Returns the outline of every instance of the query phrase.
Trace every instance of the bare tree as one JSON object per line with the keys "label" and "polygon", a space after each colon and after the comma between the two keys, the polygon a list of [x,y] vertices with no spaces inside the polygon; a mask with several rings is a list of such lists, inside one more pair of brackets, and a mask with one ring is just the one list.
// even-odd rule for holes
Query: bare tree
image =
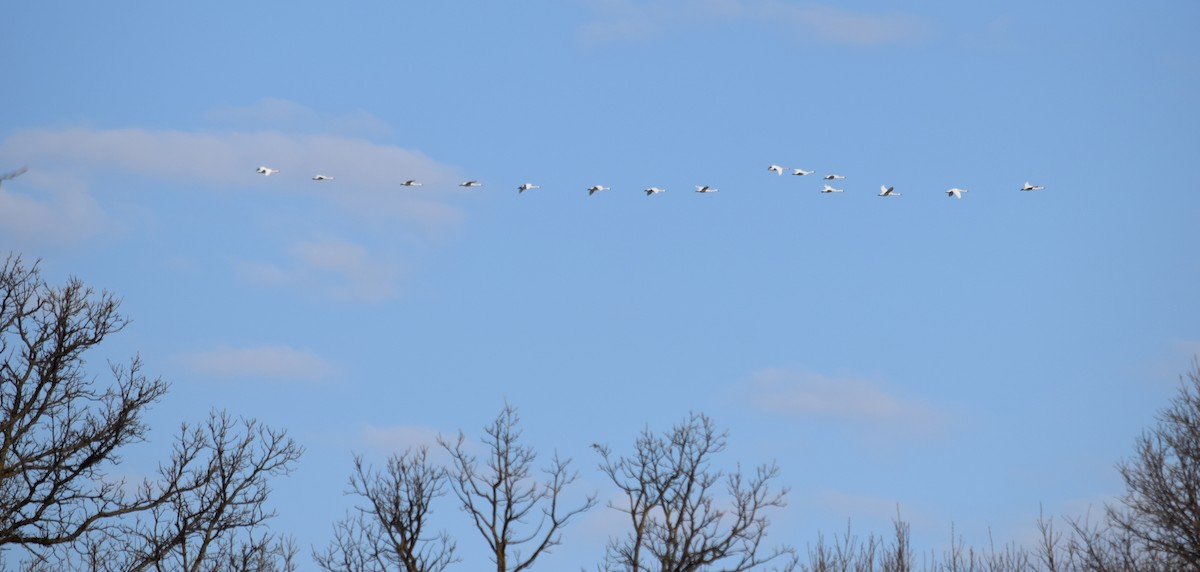
{"label": "bare tree", "polygon": [[100,388],[87,373],[84,354],[127,324],[118,311],[119,302],[107,292],[96,294],[75,278],[59,289],[45,284],[36,265],[26,267],[19,257],[9,257],[0,270],[0,465],[0,549],[19,547],[32,558],[26,569],[150,570],[293,570],[295,549],[290,542],[265,532],[263,522],[273,514],[265,509],[268,477],[287,473],[303,451],[282,432],[271,430],[251,420],[235,421],[224,413],[214,413],[206,424],[182,427],[169,462],[160,467],[158,479],[131,483],[111,476],[122,447],[145,439],[147,429],[141,418],[147,407],[166,393],[167,383],[141,375],[141,362],[135,357],[128,366],[112,366],[113,384]]}
{"label": "bare tree", "polygon": [[391,456],[383,472],[364,466],[361,456],[354,457],[355,472],[350,477],[351,493],[365,499],[366,506],[357,507],[357,512],[335,525],[335,538],[325,553],[314,553],[315,562],[324,570],[354,572],[383,572],[389,570],[404,572],[441,572],[457,560],[455,553],[456,546],[445,531],[428,538],[426,529],[433,499],[444,495],[447,476],[445,469],[430,463],[426,447]]}
{"label": "bare tree", "polygon": [[0,269],[0,426],[0,549],[17,546],[36,552],[77,541],[88,531],[103,529],[124,515],[149,509],[160,501],[143,488],[128,494],[124,482],[109,476],[122,447],[143,440],[147,429],[142,420],[143,411],[166,392],[167,383],[141,375],[141,362],[135,357],[127,367],[112,366],[113,384],[98,388],[85,369],[84,353],[127,325],[118,311],[119,301],[107,292],[97,294],[77,279],[70,279],[64,287],[51,287],[42,280],[37,265],[25,266],[20,257],[9,256]]}
{"label": "bare tree", "polygon": [[166,490],[155,491],[163,498],[145,516],[122,528],[122,536],[108,544],[124,563],[122,570],[288,570],[295,551],[289,541],[266,531],[265,522],[276,514],[265,506],[270,492],[269,477],[289,474],[304,450],[283,432],[273,430],[253,420],[236,420],[221,412],[212,414],[205,424],[192,427],[184,424],[181,428],[170,464],[160,468],[161,483],[166,483]]}
{"label": "bare tree", "polygon": [[1179,392],[1169,405],[1159,413],[1157,425],[1137,438],[1135,458],[1118,463],[1117,467],[1126,484],[1126,494],[1120,499],[1124,507],[1108,506],[1107,515],[1114,527],[1129,535],[1149,551],[1161,553],[1176,559],[1178,564],[1189,569],[1200,570],[1200,361],[1194,360],[1192,370],[1182,377]]}
{"label": "bare tree", "polygon": [[[667,436],[658,436],[646,429],[637,439],[633,456],[613,458],[607,446],[595,445],[605,460],[600,468],[624,494],[623,506],[609,505],[629,516],[630,531],[625,538],[610,540],[603,569],[611,571],[642,572],[685,572],[711,569],[716,566],[732,572],[751,570],[783,556],[794,567],[793,549],[785,546],[767,550],[762,547],[769,523],[764,513],[767,509],[784,507],[787,488],[773,490],[770,485],[779,473],[776,465],[761,465],[747,478],[739,469],[727,474],[711,468],[713,457],[725,449],[727,435],[716,430],[711,420],[703,414],[691,414],[685,422],[675,426]],[[718,499],[722,482],[726,498]]]}
{"label": "bare tree", "polygon": [[[561,542],[561,529],[575,516],[595,506],[595,494],[567,509],[561,503],[565,488],[578,479],[578,473],[570,469],[570,459],[564,460],[555,454],[549,466],[542,470],[546,477],[540,480],[533,475],[536,454],[533,449],[520,443],[519,419],[515,407],[506,404],[495,420],[485,428],[486,437],[481,439],[487,451],[487,458],[483,465],[464,446],[465,437],[461,432],[454,442],[439,437],[439,442],[451,455],[453,466],[450,473],[451,486],[476,528],[485,539],[498,572],[514,572],[530,568],[539,556]],[[532,548],[523,555],[521,547],[528,545]]]}

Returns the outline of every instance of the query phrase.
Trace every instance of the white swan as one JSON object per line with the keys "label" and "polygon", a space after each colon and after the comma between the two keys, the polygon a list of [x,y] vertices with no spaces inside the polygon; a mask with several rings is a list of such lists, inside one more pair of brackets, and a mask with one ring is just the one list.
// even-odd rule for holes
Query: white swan
{"label": "white swan", "polygon": [[318,181],[333,180],[334,178],[335,177],[318,174],[311,178],[313,179],[311,180]]}
{"label": "white swan", "polygon": [[887,186],[881,185],[881,191],[878,196],[900,196],[900,193],[894,192],[894,186]]}
{"label": "white swan", "polygon": [[970,191],[966,189],[954,188],[950,188],[952,189],[947,190],[947,196],[952,196],[958,199],[961,199],[963,193]]}
{"label": "white swan", "polygon": [[769,171],[773,171],[774,172],[778,175],[782,175],[784,168],[778,165],[771,164],[768,168]]}
{"label": "white swan", "polygon": [[835,188],[827,184],[825,184],[821,192],[824,193],[841,193],[845,190]]}
{"label": "white swan", "polygon": [[406,186],[410,187],[417,186],[421,186],[422,184],[421,182],[414,180],[406,180],[405,182],[401,183],[402,186]]}
{"label": "white swan", "polygon": [[265,166],[260,166],[256,169],[256,173],[262,174],[265,176],[269,176],[274,173],[278,173],[280,170],[269,168]]}
{"label": "white swan", "polygon": [[696,193],[708,193],[717,192],[720,190],[718,189],[707,186],[701,186],[697,185],[696,188]]}
{"label": "white swan", "polygon": [[1020,190],[1023,191],[1030,191],[1041,190],[1045,187],[1037,185],[1033,185],[1029,182],[1025,182],[1023,186]]}
{"label": "white swan", "polygon": [[824,177],[824,180],[837,180],[844,179],[845,177],[841,175],[835,174],[829,174]]}
{"label": "white swan", "polygon": [[599,191],[606,191],[611,190],[608,188],[601,185],[595,185],[587,189],[590,196]]}
{"label": "white swan", "polygon": [[459,186],[464,187],[478,187],[483,185],[477,181],[473,180],[469,180],[459,184]]}
{"label": "white swan", "polygon": [[802,169],[798,168],[794,169],[792,174],[796,176],[805,176],[813,173],[816,171],[806,171]]}
{"label": "white swan", "polygon": [[529,183],[524,183],[518,187],[519,194],[527,190],[540,188],[540,186]]}
{"label": "white swan", "polygon": [[654,187],[649,187],[644,190],[647,196],[651,196],[660,193],[665,192],[665,189]]}

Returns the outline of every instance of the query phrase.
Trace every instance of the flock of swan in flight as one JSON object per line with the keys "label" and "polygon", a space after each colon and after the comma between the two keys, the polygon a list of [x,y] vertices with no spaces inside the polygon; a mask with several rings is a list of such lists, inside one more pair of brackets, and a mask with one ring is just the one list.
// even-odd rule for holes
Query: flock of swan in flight
{"label": "flock of swan in flight", "polygon": [[[902,195],[895,191],[894,186],[881,185],[880,192],[877,196],[886,197],[894,197]],[[947,196],[959,199],[969,190],[955,187],[946,191]],[[844,189],[836,188],[825,182],[820,193],[843,193]],[[280,171],[265,166],[261,166],[256,169],[256,173],[269,176]],[[695,193],[717,193],[719,189],[707,186],[697,185]],[[610,190],[610,188],[600,185],[595,185],[586,189],[590,197],[597,192]],[[1019,190],[1024,191],[1035,191],[1045,189],[1039,185],[1034,185],[1027,181]],[[795,168],[791,170],[793,176],[807,176],[815,173],[815,171]],[[523,183],[517,189],[520,194],[528,190],[541,188],[533,183]],[[663,193],[666,189],[655,187],[649,187],[643,190],[647,196]],[[767,170],[781,176],[786,169],[779,165],[771,164]],[[459,184],[460,187],[479,187],[483,184],[476,180],[468,180]],[[824,181],[843,180],[845,176],[837,174],[828,174],[822,177]],[[403,186],[412,187],[421,186],[421,182],[414,180],[407,180],[399,184]],[[333,180],[332,176],[317,174],[311,178],[315,181],[322,181]]]}
{"label": "flock of swan in flight", "polygon": [[[896,197],[902,194],[894,191],[894,186],[881,185],[880,192],[877,196],[886,197]],[[0,184],[26,172],[27,168],[23,167],[17,170],[0,175]],[[969,190],[955,187],[946,191],[947,196],[959,199]],[[279,170],[260,165],[255,172],[267,176],[280,172]],[[586,189],[589,196],[601,191],[607,191],[611,188],[601,185],[595,185]],[[1040,185],[1034,185],[1027,181],[1019,190],[1024,191],[1037,191],[1045,188]],[[825,182],[821,193],[841,193],[845,190],[836,188]],[[533,183],[523,183],[517,189],[520,194],[528,190],[541,188]],[[696,185],[696,193],[712,193],[720,190],[712,187]],[[649,187],[643,190],[647,196],[663,193],[666,189],[655,187]],[[815,171],[794,168],[791,173],[796,176],[803,176],[812,175]],[[481,187],[482,183],[476,180],[468,180],[459,184],[460,187]],[[401,186],[412,187],[422,186],[420,181],[410,179],[400,183]],[[827,174],[822,178],[826,181],[832,181],[846,179],[840,174]],[[781,166],[773,164],[768,167],[769,171],[782,175],[785,169]],[[318,181],[334,180],[334,177],[321,174],[316,174],[311,180]]]}

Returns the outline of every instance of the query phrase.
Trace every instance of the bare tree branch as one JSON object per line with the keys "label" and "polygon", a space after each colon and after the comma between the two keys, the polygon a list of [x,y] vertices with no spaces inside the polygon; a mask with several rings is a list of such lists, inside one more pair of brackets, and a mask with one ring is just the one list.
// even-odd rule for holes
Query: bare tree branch
{"label": "bare tree branch", "polygon": [[[454,442],[439,437],[439,444],[450,453],[453,465],[450,474],[451,487],[487,544],[498,572],[516,572],[531,567],[539,556],[561,542],[561,529],[575,516],[595,506],[595,495],[589,495],[580,504],[564,507],[560,499],[567,487],[578,479],[578,473],[570,469],[570,460],[561,459],[555,454],[549,466],[541,471],[546,475],[540,481],[532,473],[536,452],[520,443],[519,417],[515,408],[507,403],[495,420],[485,428],[486,437],[482,439],[488,455],[483,468],[475,456],[469,453],[464,445],[465,437],[461,432]],[[521,547],[526,544],[533,546],[528,554],[522,554]]]}
{"label": "bare tree branch", "polygon": [[111,479],[108,472],[119,460],[119,448],[143,440],[147,429],[141,420],[144,410],[166,392],[167,383],[142,376],[140,359],[134,357],[128,366],[112,366],[113,386],[100,389],[86,373],[84,353],[124,327],[127,321],[118,313],[119,301],[107,292],[96,293],[74,278],[58,289],[43,283],[37,265],[26,267],[19,257],[9,257],[0,269],[0,493],[0,548],[17,545],[33,551],[75,542],[90,530],[102,529],[120,516],[150,509],[162,501],[140,490],[128,495],[124,481]]}
{"label": "bare tree branch", "polygon": [[366,500],[366,506],[359,506],[356,513],[335,525],[335,538],[325,553],[314,553],[314,559],[323,570],[367,571],[440,572],[458,560],[455,555],[456,545],[444,531],[430,538],[425,531],[433,500],[443,495],[447,477],[446,470],[429,462],[427,447],[389,457],[385,470],[380,473],[364,465],[360,455],[354,458],[355,471],[350,478],[351,493]]}
{"label": "bare tree branch", "polygon": [[110,365],[113,382],[101,388],[87,374],[85,354],[128,323],[118,312],[119,301],[108,292],[95,293],[76,278],[57,288],[44,283],[36,265],[26,267],[19,257],[10,256],[0,268],[0,550],[17,547],[32,559],[28,568],[107,570],[293,570],[295,549],[289,541],[264,532],[263,522],[274,514],[265,509],[268,477],[287,474],[303,450],[284,435],[250,420],[235,421],[224,413],[213,413],[205,425],[181,428],[169,463],[160,467],[159,480],[128,483],[109,474],[120,461],[121,447],[144,440],[148,429],[141,420],[145,410],[168,390],[166,382],[144,376],[136,356],[126,365]]}
{"label": "bare tree branch", "polygon": [[[614,458],[607,447],[597,446],[604,460],[601,469],[624,495],[623,505],[609,505],[628,515],[630,530],[626,537],[610,541],[602,570],[637,572],[682,572],[706,570],[715,565],[732,572],[747,571],[794,552],[786,546],[764,551],[762,545],[769,523],[764,513],[767,509],[783,507],[787,489],[772,490],[770,484],[780,473],[775,465],[760,465],[749,478],[738,469],[727,475],[711,467],[712,457],[726,449],[726,434],[717,432],[710,419],[702,414],[692,414],[685,422],[677,426],[665,437],[654,435],[647,428],[637,440],[632,456]],[[716,498],[722,487],[726,497],[723,503]]]}
{"label": "bare tree branch", "polygon": [[1121,498],[1124,510],[1114,506],[1108,507],[1107,515],[1114,526],[1135,539],[1147,550],[1171,555],[1191,569],[1200,569],[1200,361],[1193,360],[1193,368],[1181,381],[1180,390],[1169,406],[1160,412],[1157,425],[1137,439],[1134,459],[1120,462],[1117,467],[1126,484],[1127,493]]}

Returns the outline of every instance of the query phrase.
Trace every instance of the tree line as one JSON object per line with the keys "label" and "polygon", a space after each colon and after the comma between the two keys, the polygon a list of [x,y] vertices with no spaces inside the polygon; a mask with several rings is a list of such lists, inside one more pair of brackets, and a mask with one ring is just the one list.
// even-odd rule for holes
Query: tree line
{"label": "tree line", "polygon": [[[182,424],[155,475],[134,483],[117,476],[122,449],[146,438],[145,412],[169,391],[166,381],[146,375],[138,357],[110,366],[110,380],[99,384],[86,367],[86,353],[127,326],[114,294],[94,291],[74,277],[58,287],[44,281],[37,266],[10,254],[0,271],[0,566],[23,570],[158,571],[292,571],[314,567],[329,571],[443,572],[460,563],[459,540],[431,527],[430,514],[436,503],[458,504],[498,572],[526,571],[558,544],[572,522],[598,504],[595,494],[574,493],[580,475],[570,460],[554,454],[541,465],[538,453],[523,441],[518,408],[508,404],[483,428],[482,449],[468,446],[465,433],[436,440],[448,461],[435,463],[427,446],[393,453],[380,468],[354,455],[348,485],[357,505],[334,526],[330,542],[302,557],[292,538],[271,531],[270,483],[293,472],[305,450],[284,431],[216,410],[198,422]],[[772,462],[747,470],[718,468],[728,437],[706,414],[692,413],[661,434],[644,428],[626,454],[597,443],[599,471],[618,493],[606,508],[622,513],[623,532],[609,539],[597,572],[960,570],[1200,570],[1200,365],[1197,361],[1155,424],[1136,439],[1133,456],[1116,464],[1127,490],[1097,518],[1036,518],[1042,539],[1037,546],[967,547],[959,540],[943,553],[913,551],[908,524],[897,515],[891,535],[858,537],[850,530],[797,547],[766,542],[770,515],[786,506],[787,488],[778,484],[779,468]]]}

